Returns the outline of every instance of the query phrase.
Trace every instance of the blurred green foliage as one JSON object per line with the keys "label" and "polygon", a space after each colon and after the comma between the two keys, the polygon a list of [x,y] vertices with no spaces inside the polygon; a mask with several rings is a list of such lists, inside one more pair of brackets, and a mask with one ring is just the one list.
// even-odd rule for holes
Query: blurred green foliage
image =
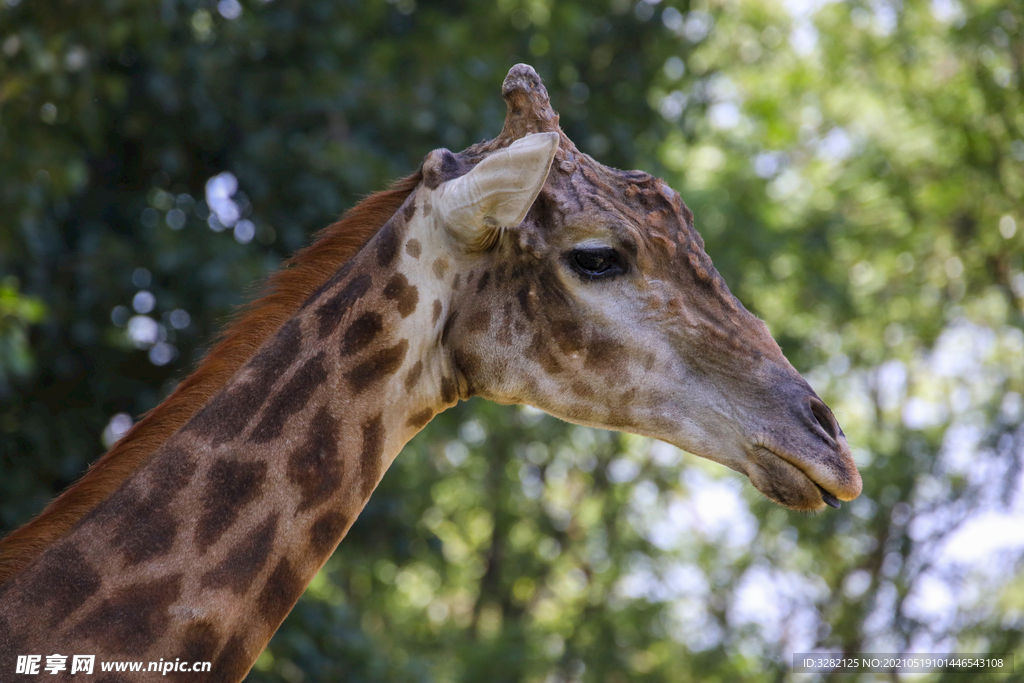
{"label": "blurred green foliage", "polygon": [[510,0],[491,2],[252,0],[67,3],[6,0],[0,9],[0,528],[11,529],[31,517],[122,432],[127,419],[154,407],[195,364],[233,306],[254,293],[254,283],[358,198],[413,170],[434,147],[461,148],[499,132],[504,115],[499,84],[512,63],[528,61],[543,75],[568,136],[604,163],[662,174],[688,202],[715,262],[737,295],[767,322],[784,350],[839,416],[864,474],[865,495],[837,512],[803,517],[770,505],[730,472],[644,439],[574,427],[525,409],[472,401],[437,417],[396,462],[339,551],[312,585],[249,676],[253,681],[730,681],[841,680],[788,673],[794,651],[902,651],[1021,652],[1024,617],[1022,473],[1024,469],[1024,214],[1024,5],[1019,0],[863,2]]}
{"label": "blurred green foliage", "polygon": [[21,378],[31,375],[34,370],[34,357],[28,341],[28,331],[29,327],[42,321],[46,312],[45,307],[39,299],[19,295],[17,279],[12,277],[0,283],[0,387],[5,387],[1,391],[10,392],[9,386],[12,378]]}

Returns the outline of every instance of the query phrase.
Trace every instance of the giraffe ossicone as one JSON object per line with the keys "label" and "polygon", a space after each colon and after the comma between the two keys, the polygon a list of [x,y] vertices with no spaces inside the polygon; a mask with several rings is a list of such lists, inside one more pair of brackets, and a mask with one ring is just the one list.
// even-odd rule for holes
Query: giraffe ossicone
{"label": "giraffe ossicone", "polygon": [[[13,672],[18,654],[87,651],[103,659],[211,661],[210,673],[188,673],[188,681],[240,681],[311,579],[334,550],[405,443],[439,412],[470,396],[532,405],[572,422],[653,436],[743,473],[767,497],[795,510],[815,510],[858,496],[862,483],[843,434],[832,413],[788,362],[764,325],[732,295],[708,258],[690,212],[677,193],[644,172],[611,170],[579,151],[560,129],[542,82],[531,66],[516,65],[501,87],[509,111],[499,137],[458,152],[434,150],[417,173],[360,204],[271,280],[267,296],[255,302],[192,376],[35,520],[0,543],[0,672]],[[163,680],[161,673],[142,672],[136,680]]]}

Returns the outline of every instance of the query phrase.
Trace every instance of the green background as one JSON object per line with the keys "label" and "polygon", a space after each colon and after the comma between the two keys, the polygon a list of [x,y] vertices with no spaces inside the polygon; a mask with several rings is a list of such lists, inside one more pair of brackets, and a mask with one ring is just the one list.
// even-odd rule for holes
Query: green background
{"label": "green background", "polygon": [[[735,474],[650,440],[575,427],[529,410],[471,401],[441,415],[399,457],[344,543],[304,596],[249,676],[252,681],[889,681],[891,676],[791,674],[792,653],[812,650],[1009,652],[1024,653],[1024,495],[1024,316],[1024,3],[982,0],[661,2],[516,0],[481,2],[290,0],[99,0],[92,2],[2,0],[0,15],[0,531],[26,521],[100,455],[124,421],[154,407],[193,366],[234,306],[254,295],[263,276],[359,198],[410,172],[437,146],[457,150],[498,133],[505,115],[499,84],[512,63],[529,62],[544,78],[565,130],[578,146],[610,166],[643,169],[664,177],[692,208],[713,260],[737,296],[767,324],[793,363],[835,411],[864,475],[864,495],[841,510],[806,516],[772,506]],[[246,222],[228,229],[210,218],[206,182],[227,171],[238,181],[232,200]]]}

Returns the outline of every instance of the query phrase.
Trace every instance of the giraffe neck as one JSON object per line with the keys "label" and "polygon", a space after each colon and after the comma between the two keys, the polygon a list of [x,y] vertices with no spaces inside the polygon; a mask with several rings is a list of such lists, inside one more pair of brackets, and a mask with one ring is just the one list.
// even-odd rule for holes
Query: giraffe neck
{"label": "giraffe neck", "polygon": [[415,221],[415,193],[381,231],[280,329],[227,385],[110,497],[29,567],[4,585],[0,609],[0,666],[13,665],[16,655],[34,652],[91,653],[113,659],[213,661],[212,678],[239,681],[360,512],[379,479],[406,442],[438,412],[458,400],[460,389],[440,344],[447,310],[445,257],[425,247],[436,242],[431,221]]}

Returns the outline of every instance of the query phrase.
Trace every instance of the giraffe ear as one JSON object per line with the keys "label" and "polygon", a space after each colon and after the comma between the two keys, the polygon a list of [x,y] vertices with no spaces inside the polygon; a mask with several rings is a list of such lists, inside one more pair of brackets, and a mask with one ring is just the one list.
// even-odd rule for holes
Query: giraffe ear
{"label": "giraffe ear", "polygon": [[444,183],[438,189],[434,205],[448,230],[472,250],[486,249],[497,236],[499,228],[515,227],[523,220],[536,199],[547,178],[559,141],[558,133],[546,132],[528,135],[491,154],[464,175]]}

